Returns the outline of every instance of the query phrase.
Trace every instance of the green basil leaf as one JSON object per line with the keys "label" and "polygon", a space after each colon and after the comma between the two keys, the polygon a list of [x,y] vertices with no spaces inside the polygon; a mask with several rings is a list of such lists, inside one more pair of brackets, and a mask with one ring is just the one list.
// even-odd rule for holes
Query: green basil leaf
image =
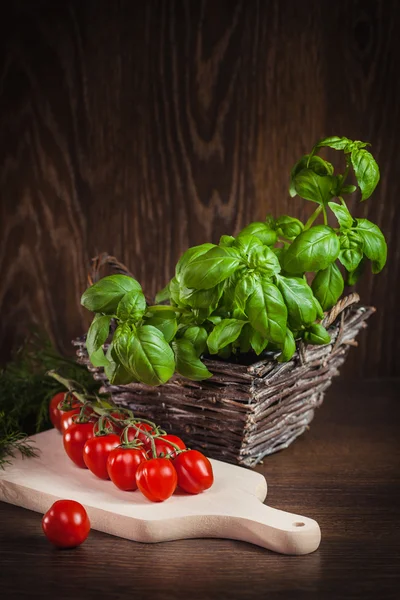
{"label": "green basil leaf", "polygon": [[239,337],[237,340],[239,343],[239,348],[241,353],[247,353],[250,351],[251,347],[251,335],[254,330],[252,328],[249,323],[246,323],[243,327]]}
{"label": "green basil leaf", "polygon": [[339,255],[339,260],[349,273],[350,272],[355,271],[360,262],[362,258],[363,254],[361,250],[356,248],[351,248],[347,249],[342,249]]}
{"label": "green basil leaf", "polygon": [[268,339],[267,339],[258,331],[252,328],[251,330],[250,337],[250,342],[251,346],[257,355],[260,355],[265,349],[268,345]]}
{"label": "green basil leaf", "polygon": [[296,345],[294,337],[292,331],[289,329],[287,329],[282,351],[278,358],[277,357],[278,362],[286,362],[290,360],[293,356],[296,351]]}
{"label": "green basil leaf", "polygon": [[219,246],[226,247],[231,247],[235,241],[235,239],[233,236],[227,235],[222,235],[219,242]]}
{"label": "green basil leaf", "polygon": [[232,344],[229,344],[223,348],[220,351],[219,349],[218,355],[219,357],[225,360],[228,360],[230,357],[232,353]]}
{"label": "green basil leaf", "polygon": [[255,248],[250,251],[249,256],[249,260],[248,264],[251,269],[254,269],[258,272],[268,276],[271,276],[280,272],[281,268],[279,260],[275,252],[267,246],[263,246],[261,249]]}
{"label": "green basil leaf", "polygon": [[113,347],[111,343],[107,352],[106,356],[108,360],[108,364],[104,366],[104,371],[107,378],[111,384],[116,385],[125,385],[132,382],[136,380],[132,373],[126,370],[112,351]]}
{"label": "green basil leaf", "polygon": [[331,263],[337,259],[340,251],[340,243],[338,238],[332,228],[324,225],[318,225],[305,231],[298,236],[286,251],[283,257],[283,267],[288,273],[297,274],[305,272],[314,272],[325,268]]}
{"label": "green basil leaf", "polygon": [[287,215],[283,215],[276,220],[276,226],[280,234],[287,239],[291,240],[297,237],[303,231],[304,227],[303,223],[299,220],[293,217]]}
{"label": "green basil leaf", "polygon": [[177,281],[180,281],[181,274],[188,265],[196,258],[206,253],[211,249],[217,247],[213,244],[209,243],[205,243],[200,245],[189,248],[181,257],[178,262],[176,266],[176,270],[175,275]]}
{"label": "green basil leaf", "polygon": [[239,234],[235,241],[234,246],[239,252],[241,256],[247,259],[252,250],[253,251],[257,250],[259,251],[265,248],[264,244],[259,240],[256,236],[248,234]]}
{"label": "green basil leaf", "polygon": [[277,286],[282,295],[288,310],[288,323],[291,328],[297,329],[304,325],[308,325],[315,321],[317,314],[312,291],[309,285],[303,278],[293,277],[287,277],[278,275],[277,278]]}
{"label": "green basil leaf", "polygon": [[246,316],[246,307],[249,296],[252,294],[255,288],[256,280],[254,275],[246,273],[241,278],[237,283],[235,288],[234,297],[234,306],[239,309],[244,317]]}
{"label": "green basil leaf", "polygon": [[351,143],[352,145],[352,141],[346,137],[331,136],[324,139],[319,142],[316,146],[316,148],[327,147],[337,150],[345,150]]}
{"label": "green basil leaf", "polygon": [[324,311],[328,310],[334,306],[342,294],[344,287],[344,283],[343,278],[339,269],[334,262],[325,269],[318,272],[314,278],[311,286],[314,295],[320,303]]}
{"label": "green basil leaf", "polygon": [[334,202],[329,202],[328,205],[336,217],[340,226],[346,228],[350,228],[353,222],[353,218],[347,208],[343,205],[338,204]]}
{"label": "green basil leaf", "polygon": [[111,316],[103,316],[96,314],[89,328],[86,340],[86,346],[91,363],[96,367],[106,366],[108,365],[108,361],[103,351],[102,347],[108,338],[111,319]]}
{"label": "green basil leaf", "polygon": [[366,219],[357,219],[356,231],[361,237],[364,243],[363,250],[366,257],[372,261],[372,273],[378,273],[382,270],[386,263],[387,257],[387,245],[383,234],[378,226]]}
{"label": "green basil leaf", "polygon": [[213,315],[209,316],[208,319],[206,319],[215,325],[221,322],[222,318],[222,316],[218,315]]}
{"label": "green basil leaf", "polygon": [[[207,339],[208,335],[207,331],[204,327],[194,326],[188,326],[185,330],[182,336],[182,339],[188,340],[194,348],[197,357],[201,356],[204,352],[207,346]],[[221,317],[218,318],[221,320]]]}
{"label": "green basil leaf", "polygon": [[126,293],[121,300],[118,305],[116,313],[117,317],[120,321],[127,321],[135,323],[142,318],[146,310],[146,301],[143,292],[136,290]]}
{"label": "green basil leaf", "polygon": [[196,352],[193,346],[188,339],[182,338],[176,340],[171,344],[174,352],[177,372],[183,376],[195,381],[200,381],[212,377],[212,373],[210,373],[202,361],[198,357]]}
{"label": "green basil leaf", "polygon": [[267,280],[256,280],[255,288],[248,301],[246,310],[251,326],[265,338],[272,342],[278,343],[283,343],[285,338],[287,317],[287,309],[281,293],[276,286]]}
{"label": "green basil leaf", "polygon": [[170,297],[169,282],[164,288],[157,293],[155,297],[155,301],[157,304],[166,301],[170,299]]}
{"label": "green basil leaf", "polygon": [[366,258],[365,260],[364,256],[356,268],[352,271],[348,273],[346,280],[346,284],[350,286],[351,286],[355,285],[364,272],[365,268]]}
{"label": "green basil leaf", "polygon": [[191,289],[184,286],[180,286],[180,300],[182,304],[190,306],[193,308],[206,308],[210,307],[213,311],[216,308],[224,290],[224,282],[223,282],[210,289]]}
{"label": "green basil leaf", "polygon": [[241,261],[239,255],[233,252],[233,248],[214,247],[202,255],[195,257],[191,262],[186,265],[181,274],[182,278],[182,282],[187,288],[202,289],[208,289],[212,288],[232,275],[239,266]]}
{"label": "green basil leaf", "polygon": [[270,246],[274,245],[277,239],[277,235],[276,231],[269,226],[263,222],[253,222],[248,225],[240,231],[238,237],[246,236],[250,235],[255,237],[259,240],[265,245]]}
{"label": "green basil leaf", "polygon": [[311,168],[306,168],[299,172],[295,177],[293,181],[293,185],[296,192],[300,197],[320,204],[325,205],[333,196],[331,191],[334,185],[334,180],[332,175],[326,175],[322,176],[317,174]]}
{"label": "green basil leaf", "polygon": [[357,186],[350,184],[349,185],[343,186],[340,191],[342,195],[343,194],[349,194],[353,193],[357,190]]}
{"label": "green basil leaf", "polygon": [[108,276],[103,278],[86,290],[81,297],[81,303],[84,307],[93,312],[98,312],[108,314],[114,314],[120,301],[126,293],[133,291],[142,291],[140,284],[134,279],[125,275],[119,274]]}
{"label": "green basil leaf", "polygon": [[170,282],[169,285],[170,299],[173,304],[177,306],[181,306],[180,293],[180,285],[178,280],[175,276]]}
{"label": "green basil leaf", "polygon": [[365,149],[356,149],[351,152],[351,161],[356,177],[357,181],[362,193],[362,201],[370,197],[379,182],[380,176],[379,168],[373,156]]}
{"label": "green basil leaf", "polygon": [[119,362],[124,368],[128,372],[138,381],[139,379],[134,369],[131,368],[130,359],[131,350],[134,334],[133,329],[126,323],[120,323],[114,332],[112,344],[113,352],[115,362]]}
{"label": "green basil leaf", "polygon": [[146,316],[145,324],[150,325],[157,328],[163,335],[165,339],[168,343],[174,338],[177,330],[177,323],[176,314],[171,310],[169,311],[163,311],[155,314],[148,318]]}
{"label": "green basil leaf", "polygon": [[216,325],[208,337],[207,343],[210,354],[217,354],[218,352],[229,344],[235,341],[239,336],[246,321],[242,321],[235,319],[224,319]]}
{"label": "green basil leaf", "polygon": [[317,318],[322,319],[324,316],[324,312],[321,305],[317,299],[313,295],[313,300],[315,308],[316,308]]}
{"label": "green basil leaf", "polygon": [[325,345],[330,343],[331,339],[329,334],[325,328],[321,324],[313,323],[304,334],[304,341],[309,344],[316,345]]}
{"label": "green basil leaf", "polygon": [[305,155],[296,163],[292,169],[290,176],[290,183],[289,192],[291,197],[297,196],[297,192],[294,184],[296,176],[304,169],[310,169],[318,175],[322,176],[333,175],[334,170],[332,164],[322,159],[321,157],[312,155]]}
{"label": "green basil leaf", "polygon": [[156,327],[149,325],[144,325],[136,329],[136,332],[131,335],[128,358],[129,371],[136,374],[138,380],[148,385],[155,386],[165,383],[171,378],[175,370],[175,364],[174,353],[161,332]]}

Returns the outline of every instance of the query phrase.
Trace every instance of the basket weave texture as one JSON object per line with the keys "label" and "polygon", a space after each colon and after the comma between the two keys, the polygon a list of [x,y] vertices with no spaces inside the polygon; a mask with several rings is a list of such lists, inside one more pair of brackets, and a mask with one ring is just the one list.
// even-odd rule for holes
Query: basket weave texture
{"label": "basket weave texture", "polygon": [[237,364],[229,361],[202,359],[214,377],[201,382],[191,381],[176,374],[168,383],[158,387],[153,387],[139,383],[124,385],[110,385],[102,369],[93,367],[89,360],[85,345],[85,336],[74,340],[79,363],[86,365],[96,379],[102,381],[101,391],[110,394],[115,404],[131,409],[138,418],[142,417],[156,422],[167,431],[182,437],[187,446],[204,451],[208,456],[229,462],[251,467],[260,462],[265,456],[286,448],[307,429],[314,416],[315,409],[322,404],[325,390],[330,386],[333,377],[339,374],[339,368],[344,362],[350,347],[357,345],[355,338],[375,309],[357,304],[360,297],[355,293],[343,298],[326,314],[323,324],[328,328],[332,341],[326,346],[305,346],[301,341],[292,359],[286,363],[280,363],[270,358],[265,358],[249,365]]}

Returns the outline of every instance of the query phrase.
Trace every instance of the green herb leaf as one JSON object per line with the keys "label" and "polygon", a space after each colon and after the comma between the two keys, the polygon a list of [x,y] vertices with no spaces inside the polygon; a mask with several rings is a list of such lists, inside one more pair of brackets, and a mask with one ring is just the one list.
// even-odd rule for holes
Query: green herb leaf
{"label": "green herb leaf", "polygon": [[232,252],[233,248],[215,247],[205,253],[196,257],[186,266],[182,272],[182,281],[185,286],[189,288],[200,289],[208,289],[212,288],[232,275],[241,263],[240,258],[238,254]]}
{"label": "green herb leaf", "polygon": [[318,156],[309,155],[305,155],[296,163],[291,172],[290,177],[290,183],[289,192],[291,197],[297,196],[297,192],[295,186],[295,181],[296,177],[302,170],[307,169],[311,170],[318,175],[323,176],[328,176],[333,175],[334,170],[332,164],[324,160]]}
{"label": "green herb leaf", "polygon": [[104,371],[110,383],[114,385],[125,385],[132,382],[136,380],[132,373],[126,370],[123,366],[119,361],[117,357],[113,352],[113,345],[111,344],[108,350],[106,355],[108,362],[108,364],[104,366]]}
{"label": "green herb leaf", "polygon": [[249,253],[249,261],[248,263],[249,267],[264,275],[271,276],[280,272],[281,268],[279,260],[275,252],[270,248],[263,245],[261,249],[257,248],[253,248]]}
{"label": "green herb leaf", "polygon": [[259,355],[265,350],[268,345],[268,339],[267,339],[258,331],[257,331],[253,328],[251,328],[250,335],[250,342],[251,346],[257,355]]}
{"label": "green herb leaf", "polygon": [[175,366],[174,353],[161,332],[156,327],[149,325],[143,325],[136,330],[130,337],[129,352],[127,357],[129,371],[136,374],[138,380],[148,385],[155,386],[165,383],[171,378],[175,370]]}
{"label": "green herb leaf", "polygon": [[379,168],[373,156],[365,149],[356,149],[351,152],[351,161],[356,177],[357,181],[362,193],[362,201],[370,197],[379,182],[380,176]]}
{"label": "green herb leaf", "polygon": [[326,268],[331,263],[338,258],[340,250],[340,245],[339,240],[332,228],[322,225],[318,225],[301,233],[294,241],[284,254],[283,259],[284,268],[288,273],[297,274],[305,272],[312,272]]}
{"label": "green herb leaf", "polygon": [[235,241],[235,237],[228,235],[222,235],[219,242],[219,246],[226,247],[231,247]]}
{"label": "green herb leaf", "polygon": [[246,307],[249,296],[251,295],[255,288],[256,281],[255,276],[251,274],[245,273],[237,283],[235,288],[234,297],[234,307],[240,311],[244,318],[246,318]]}
{"label": "green herb leaf", "polygon": [[239,344],[239,348],[241,353],[247,353],[250,351],[251,347],[251,340],[250,342],[251,335],[254,330],[252,328],[249,323],[246,323],[243,327],[239,337],[237,341]]}
{"label": "green herb leaf", "polygon": [[342,294],[344,287],[344,283],[343,278],[339,269],[334,262],[325,269],[318,272],[313,281],[311,286],[314,294],[324,310],[328,310],[334,306]]}
{"label": "green herb leaf", "polygon": [[303,278],[293,277],[288,277],[277,275],[277,286],[282,295],[288,310],[288,323],[291,328],[297,329],[304,325],[308,325],[315,321],[317,314],[316,308],[314,302],[312,290],[308,284]]}
{"label": "green herb leaf", "polygon": [[[188,326],[185,330],[181,338],[188,340],[194,348],[197,357],[201,356],[204,352],[207,346],[207,339],[208,335],[207,331],[204,327],[196,326]],[[221,320],[221,317],[218,318]]]}
{"label": "green herb leaf", "polygon": [[170,299],[169,282],[164,288],[157,293],[155,297],[155,301],[157,304],[168,300]]}
{"label": "green herb leaf", "polygon": [[297,237],[303,231],[304,227],[303,223],[298,219],[287,215],[283,215],[276,220],[276,226],[279,234],[285,238],[291,240]]}
{"label": "green herb leaf", "polygon": [[363,254],[361,250],[357,248],[350,248],[341,250],[339,256],[339,260],[349,273],[350,272],[355,271],[360,262],[362,258]]}
{"label": "green herb leaf", "polygon": [[364,256],[356,268],[352,271],[348,273],[346,280],[346,284],[350,286],[351,286],[355,285],[364,272],[365,268],[366,258],[365,260]]}
{"label": "green herb leaf", "polygon": [[341,194],[349,194],[353,193],[357,190],[357,186],[350,184],[342,187],[341,187],[340,193],[341,191]]}
{"label": "green herb leaf", "polygon": [[223,319],[220,323],[215,326],[208,338],[207,343],[209,350],[211,354],[217,354],[218,352],[229,344],[235,341],[239,336],[246,321],[243,321],[235,319]]}
{"label": "green herb leaf", "polygon": [[183,376],[195,381],[200,381],[212,377],[212,373],[210,373],[202,361],[198,357],[195,349],[188,339],[182,338],[176,340],[171,344],[174,352],[177,372]]}
{"label": "green herb leaf", "polygon": [[211,308],[212,311],[216,308],[224,290],[224,282],[223,282],[210,289],[191,289],[184,286],[180,286],[180,300],[182,304],[190,306],[193,308]]}
{"label": "green herb leaf", "polygon": [[290,360],[296,351],[296,345],[294,337],[292,331],[289,329],[287,329],[284,343],[282,351],[278,358],[277,357],[278,362],[286,362]]}
{"label": "green herb leaf", "polygon": [[277,287],[268,280],[262,279],[256,281],[255,288],[248,301],[246,310],[251,326],[265,338],[270,341],[279,344],[284,342],[286,330],[287,314],[287,309],[281,293]]}
{"label": "green herb leaf", "polygon": [[329,202],[328,205],[332,211],[335,215],[338,221],[340,226],[346,228],[350,228],[353,222],[353,218],[347,208],[343,205],[338,204],[334,202]]}
{"label": "green herb leaf", "polygon": [[105,277],[87,289],[81,297],[81,304],[90,311],[108,314],[114,314],[120,301],[126,293],[133,291],[142,291],[140,284],[134,279],[125,275],[119,274]]}
{"label": "green herb leaf", "polygon": [[336,150],[345,150],[353,142],[346,137],[331,136],[324,139],[319,142],[314,148],[329,147]]}
{"label": "green herb leaf", "polygon": [[263,222],[253,222],[248,225],[240,231],[238,237],[248,236],[250,235],[255,237],[265,245],[270,246],[274,245],[277,239],[277,232],[265,223]]}
{"label": "green herb leaf", "polygon": [[357,219],[357,225],[355,229],[362,239],[364,244],[363,249],[365,256],[372,261],[372,272],[375,274],[380,272],[385,265],[387,258],[387,245],[383,234],[378,226],[366,219]]}
{"label": "green herb leaf", "polygon": [[146,301],[143,292],[135,290],[125,294],[118,305],[116,314],[118,319],[121,321],[128,321],[134,324],[142,318],[146,310]]}
{"label": "green herb leaf", "polygon": [[313,323],[304,334],[304,339],[306,343],[314,345],[325,345],[330,343],[331,339],[329,334],[323,325],[317,323]]}
{"label": "green herb leaf", "polygon": [[159,313],[156,313],[149,318],[146,317],[145,324],[150,325],[157,328],[163,335],[165,339],[168,344],[174,338],[177,330],[177,323],[176,314],[172,310],[168,311],[163,311]]}
{"label": "green herb leaf", "polygon": [[334,184],[334,180],[332,176],[328,175],[324,176],[320,176],[310,169],[304,169],[296,175],[293,183],[295,191],[300,197],[320,204],[325,205],[333,195],[331,192]]}
{"label": "green herb leaf", "polygon": [[104,316],[96,314],[88,331],[86,342],[86,346],[91,363],[96,367],[106,366],[108,365],[108,361],[103,351],[102,347],[108,337],[111,319],[111,316]]}
{"label": "green herb leaf", "polygon": [[177,281],[180,281],[181,274],[188,265],[196,258],[206,253],[211,249],[217,247],[213,244],[209,243],[205,243],[200,245],[189,248],[181,257],[178,262],[176,266],[175,276]]}

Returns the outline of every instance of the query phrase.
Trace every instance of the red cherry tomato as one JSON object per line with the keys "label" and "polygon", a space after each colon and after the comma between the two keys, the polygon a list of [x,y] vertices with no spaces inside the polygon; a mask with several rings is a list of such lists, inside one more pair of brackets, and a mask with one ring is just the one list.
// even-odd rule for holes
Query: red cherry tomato
{"label": "red cherry tomato", "polygon": [[[133,427],[132,427],[128,429],[128,439],[130,442],[136,439],[138,439],[145,444],[146,443],[148,442],[149,438],[145,433],[142,433]],[[138,426],[137,427],[144,432],[149,432],[153,434],[155,433],[153,429],[149,424],[145,423],[140,423],[136,425]]]}
{"label": "red cherry tomato", "polygon": [[119,436],[115,434],[106,434],[108,435],[96,436],[91,438],[86,441],[83,451],[83,458],[87,467],[93,474],[102,479],[110,479],[107,470],[107,462],[108,456],[112,450],[122,443]]}
{"label": "red cherry tomato", "polygon": [[[127,416],[122,413],[114,412],[110,415],[115,419],[122,421],[120,425],[111,420],[106,417],[103,425],[105,428],[109,429],[114,433],[119,435],[123,432],[124,426],[122,422]],[[98,425],[99,421],[95,422],[95,433],[97,433],[99,429]]]}
{"label": "red cherry tomato", "polygon": [[[167,441],[171,441],[181,449],[186,449],[186,446],[182,440],[177,436],[171,434],[162,436],[154,440],[156,448],[157,455],[159,458],[161,454],[165,457],[175,458],[176,454],[176,449]],[[145,445],[146,449],[150,452],[151,448],[151,443],[147,442]]]}
{"label": "red cherry tomato", "polygon": [[192,494],[197,494],[208,489],[212,486],[214,479],[212,466],[209,460],[203,454],[196,450],[190,450],[180,453],[173,461],[178,477],[178,484],[181,489]]}
{"label": "red cherry tomato", "polygon": [[71,500],[59,500],[54,503],[44,516],[42,520],[42,527],[46,536],[51,543],[60,548],[71,548],[81,545],[86,539],[90,530],[90,522],[85,508],[78,502]]}
{"label": "red cherry tomato", "polygon": [[138,467],[136,474],[136,482],[138,487],[145,497],[154,502],[159,502],[168,499],[173,493],[177,486],[177,473],[170,459],[162,458],[157,458],[142,462]]}
{"label": "red cherry tomato", "polygon": [[55,428],[61,432],[61,421],[60,423],[61,416],[61,412],[58,406],[60,402],[64,399],[65,394],[64,392],[60,392],[53,397],[50,402],[49,407],[49,417],[51,422]]}
{"label": "red cherry tomato", "polygon": [[86,468],[83,458],[83,449],[87,440],[93,437],[94,433],[94,425],[92,422],[82,423],[78,423],[74,422],[63,434],[63,441],[65,450],[70,459],[79,467]]}
{"label": "red cherry tomato", "polygon": [[81,409],[79,408],[73,408],[73,409],[69,411],[61,412],[60,422],[61,426],[61,432],[64,433],[74,422],[73,416],[74,418],[74,416],[79,414]]}
{"label": "red cherry tomato", "polygon": [[120,489],[126,491],[132,491],[137,489],[136,478],[136,472],[139,465],[147,459],[144,450],[133,448],[116,447],[109,453],[107,461],[107,470],[110,480]]}

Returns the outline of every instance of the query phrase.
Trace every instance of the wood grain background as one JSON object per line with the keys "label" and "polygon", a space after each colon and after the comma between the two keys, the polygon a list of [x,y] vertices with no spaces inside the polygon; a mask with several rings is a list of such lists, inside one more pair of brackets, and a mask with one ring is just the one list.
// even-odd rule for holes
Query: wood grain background
{"label": "wood grain background", "polygon": [[105,250],[129,265],[150,296],[166,283],[180,254],[190,245],[217,240],[222,233],[235,233],[247,222],[287,212],[304,219],[314,208],[307,202],[287,197],[288,169],[318,138],[334,134],[371,141],[382,172],[382,181],[373,199],[354,207],[357,215],[367,217],[380,225],[389,240],[388,268],[378,276],[367,275],[359,286],[363,301],[379,308],[357,350],[353,350],[345,369],[346,375],[391,376],[398,372],[400,327],[395,311],[398,305],[400,193],[398,136],[400,128],[400,3],[396,0],[263,0],[241,1],[149,0],[145,2],[90,0],[56,2],[13,0],[0,24],[0,183],[1,203],[0,258],[0,343],[4,360],[12,347],[23,338],[30,323],[41,323],[63,351],[71,352],[70,339],[86,330],[89,318],[78,302],[85,287],[89,258]]}

